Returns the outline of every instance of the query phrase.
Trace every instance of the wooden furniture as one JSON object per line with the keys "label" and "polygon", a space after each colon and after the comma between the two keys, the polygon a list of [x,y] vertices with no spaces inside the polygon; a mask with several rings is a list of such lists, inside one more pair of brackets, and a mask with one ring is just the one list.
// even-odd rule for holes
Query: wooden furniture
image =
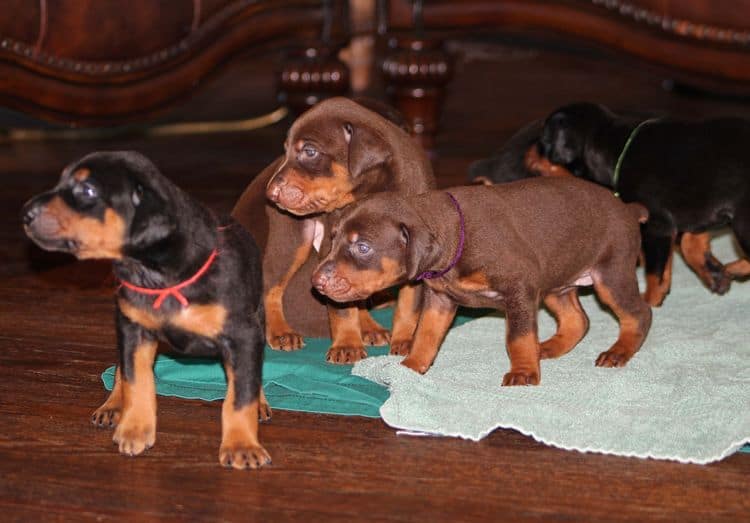
{"label": "wooden furniture", "polygon": [[[395,103],[416,124],[415,129],[428,135],[436,130],[442,91],[450,75],[433,74],[419,64],[425,62],[450,64],[450,57],[441,49],[441,41],[448,37],[496,31],[531,33],[578,41],[622,53],[659,69],[672,78],[721,92],[750,93],[750,0],[735,0],[728,2],[708,0],[378,0],[379,34],[390,42],[390,52],[385,58],[384,73]],[[431,143],[427,135],[422,141]]]}
{"label": "wooden furniture", "polygon": [[[284,46],[292,51],[290,61],[280,70],[281,86],[292,103],[299,103],[296,92],[346,91],[347,76],[336,62],[336,51],[347,39],[347,2],[340,0],[108,0],[5,0],[0,18],[0,103],[44,118],[79,124],[119,123],[137,119],[166,107],[185,95],[205,77],[241,51],[254,50],[259,53],[272,47]],[[312,102],[316,98],[304,97],[302,101]]]}

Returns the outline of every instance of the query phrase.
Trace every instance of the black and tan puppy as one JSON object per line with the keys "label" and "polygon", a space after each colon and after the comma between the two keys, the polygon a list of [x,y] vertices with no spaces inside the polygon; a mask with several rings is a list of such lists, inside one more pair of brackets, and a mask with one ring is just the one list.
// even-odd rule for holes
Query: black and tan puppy
{"label": "black and tan puppy", "polygon": [[264,343],[261,269],[258,249],[249,233],[228,217],[219,219],[166,179],[148,159],[135,152],[95,152],[65,167],[57,187],[28,201],[22,211],[26,234],[44,249],[71,253],[80,259],[96,258],[113,259],[114,274],[121,283],[116,296],[116,324],[119,358],[114,387],[108,399],[92,416],[93,423],[101,427],[115,427],[113,439],[122,454],[138,455],[154,444],[156,435],[156,402],[153,366],[158,341],[168,342],[179,353],[194,356],[221,356],[227,376],[227,393],[222,409],[222,439],[219,458],[223,465],[238,468],[257,468],[270,462],[270,457],[258,441],[258,419],[271,417],[261,389],[261,375]]}
{"label": "black and tan puppy", "polygon": [[[461,187],[407,198],[392,194],[375,195],[343,211],[340,220],[332,227],[333,242],[331,251],[314,274],[313,283],[319,291],[338,301],[358,300],[381,289],[407,281],[423,280],[426,284],[425,301],[410,354],[403,360],[403,364],[421,373],[428,371],[459,306],[504,309],[507,323],[507,347],[512,369],[504,376],[503,385],[537,384],[540,380],[539,358],[556,358],[570,351],[585,335],[589,322],[578,301],[577,286],[592,285],[600,299],[612,309],[620,324],[620,335],[614,345],[596,359],[597,366],[610,367],[624,366],[642,345],[650,326],[651,310],[639,295],[634,266],[639,253],[639,222],[647,217],[643,206],[623,204],[604,188],[570,177],[550,179],[536,178],[502,185]],[[559,326],[556,334],[540,344],[537,333],[537,311],[542,301],[556,317]]]}
{"label": "black and tan puppy", "polygon": [[[728,290],[732,279],[750,276],[750,262],[746,258],[724,265],[711,254],[709,230],[730,225],[745,256],[750,255],[750,158],[747,149],[750,138],[750,121],[736,118],[727,118],[690,122],[671,119],[637,119],[618,115],[599,105],[581,103],[560,108],[546,119],[539,142],[540,155],[553,164],[564,167],[575,175],[616,190],[625,202],[640,202],[648,208],[651,217],[643,230],[643,249],[647,279],[646,301],[655,306],[661,304],[670,288],[673,242],[678,238],[684,259],[711,291],[722,294]],[[541,174],[551,174],[540,164]]]}
{"label": "black and tan puppy", "polygon": [[317,252],[326,252],[328,214],[374,192],[395,191],[408,195],[421,193],[435,185],[430,163],[423,151],[394,119],[394,115],[382,106],[364,105],[345,98],[334,98],[319,103],[297,119],[289,130],[285,144],[286,152],[254,180],[237,203],[232,215],[258,238],[263,251],[264,289],[266,312],[266,340],[273,349],[296,350],[303,346],[303,336],[332,337],[332,345],[325,358],[331,363],[352,363],[366,356],[365,344],[384,345],[390,341],[392,354],[407,354],[416,326],[421,291],[418,286],[406,286],[399,294],[391,335],[372,319],[362,303],[340,305],[331,303],[315,293],[310,284],[311,275],[319,260]]}

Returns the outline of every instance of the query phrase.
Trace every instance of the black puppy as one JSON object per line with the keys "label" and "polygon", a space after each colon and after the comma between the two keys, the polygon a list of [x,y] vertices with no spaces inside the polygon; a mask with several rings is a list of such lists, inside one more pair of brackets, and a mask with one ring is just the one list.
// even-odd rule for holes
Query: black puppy
{"label": "black puppy", "polygon": [[498,151],[490,157],[475,161],[469,166],[468,175],[468,183],[473,184],[480,184],[489,185],[509,182],[542,175],[570,175],[570,173],[561,166],[552,164],[540,156],[537,147],[544,123],[543,118],[532,122],[523,127],[504,143]]}
{"label": "black puppy", "polygon": [[43,249],[68,252],[81,259],[100,258],[113,259],[114,273],[121,284],[116,295],[116,327],[120,361],[112,394],[92,416],[94,425],[116,427],[113,438],[122,454],[137,455],[154,444],[156,433],[156,402],[153,366],[158,340],[167,342],[181,354],[222,357],[227,377],[227,393],[222,409],[222,439],[219,459],[223,465],[238,468],[256,468],[271,462],[268,454],[258,441],[258,419],[271,417],[261,389],[261,373],[264,343],[261,269],[259,251],[251,236],[229,217],[219,219],[166,179],[148,159],[135,152],[95,152],[65,167],[57,187],[28,201],[21,212],[27,235]]}
{"label": "black puppy", "polygon": [[[668,119],[635,119],[618,115],[599,105],[580,103],[559,108],[546,119],[539,142],[540,155],[553,164],[563,166],[575,175],[616,190],[625,202],[640,202],[648,208],[650,216],[642,231],[642,242],[647,280],[646,301],[653,306],[661,304],[669,290],[671,281],[672,244],[678,237],[685,260],[712,292],[723,294],[728,290],[732,279],[747,277],[750,273],[750,262],[744,258],[723,266],[711,253],[709,231],[730,224],[745,255],[750,254],[750,158],[746,150],[750,141],[750,121],[736,118],[728,118],[691,122]],[[538,166],[539,174],[553,174]]]}

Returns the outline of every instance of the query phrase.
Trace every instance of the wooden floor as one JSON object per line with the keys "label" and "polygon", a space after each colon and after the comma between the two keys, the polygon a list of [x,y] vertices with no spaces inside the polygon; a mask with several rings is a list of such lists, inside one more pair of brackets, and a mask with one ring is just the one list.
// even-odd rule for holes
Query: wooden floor
{"label": "wooden floor", "polygon": [[[736,454],[714,465],[699,466],[580,453],[549,448],[511,430],[499,430],[479,443],[450,439],[401,437],[378,420],[276,411],[273,420],[261,428],[261,439],[273,457],[273,465],[259,472],[222,470],[217,460],[220,431],[220,404],[160,397],[157,445],[139,458],[120,457],[111,443],[111,432],[90,426],[89,416],[105,397],[99,373],[116,360],[111,289],[107,264],[77,262],[37,250],[23,237],[17,213],[27,197],[54,184],[62,165],[93,149],[135,148],[152,157],[164,172],[217,211],[227,211],[250,177],[281,151],[286,123],[248,133],[181,138],[123,138],[99,142],[0,143],[0,470],[0,518],[4,521],[96,520],[389,521],[750,521],[750,454]],[[435,161],[442,186],[462,182],[469,162],[493,151],[513,129],[563,103],[582,99],[606,103],[620,109],[665,111],[689,116],[716,114],[750,116],[750,106],[724,100],[680,97],[661,90],[662,77],[613,57],[589,53],[563,54],[552,50],[485,43],[461,44],[459,74],[450,91]],[[264,81],[274,64],[270,63],[251,85],[231,80],[247,78],[252,66],[239,64],[208,85],[178,113],[204,117],[227,116],[227,105],[242,117],[271,101],[270,83]]]}

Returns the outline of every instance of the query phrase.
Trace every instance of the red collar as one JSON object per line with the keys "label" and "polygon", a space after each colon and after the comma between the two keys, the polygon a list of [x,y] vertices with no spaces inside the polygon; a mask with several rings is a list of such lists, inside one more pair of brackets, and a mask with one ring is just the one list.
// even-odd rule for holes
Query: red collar
{"label": "red collar", "polygon": [[184,308],[190,304],[183,294],[178,291],[194,283],[206,273],[214,261],[218,254],[218,250],[214,249],[205,263],[192,277],[176,285],[161,289],[155,289],[140,287],[132,284],[123,280],[120,280],[121,285],[135,292],[147,295],[154,295],[158,296],[153,304],[153,309],[159,309],[166,298],[172,296],[179,301]]}

